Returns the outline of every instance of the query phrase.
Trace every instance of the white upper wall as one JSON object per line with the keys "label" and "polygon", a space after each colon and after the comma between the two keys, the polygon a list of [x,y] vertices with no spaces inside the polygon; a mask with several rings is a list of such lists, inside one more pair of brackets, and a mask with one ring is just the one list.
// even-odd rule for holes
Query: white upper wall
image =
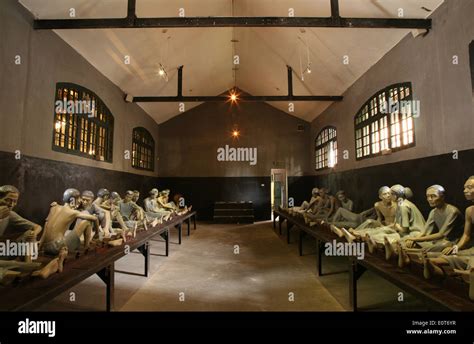
{"label": "white upper wall", "polygon": [[[469,45],[474,39],[474,1],[461,1],[451,0],[444,3],[433,15],[433,30],[425,37],[420,36],[415,38],[411,35],[406,37],[345,92],[343,101],[332,105],[312,122],[311,160],[313,172],[315,168],[314,140],[321,129],[328,125],[336,126],[339,155],[338,163],[334,169],[321,171],[315,174],[324,174],[349,170],[462,151],[474,148],[474,98],[471,80],[469,53]],[[364,159],[359,161],[355,160],[355,140],[354,117],[364,103],[377,92],[390,85],[401,82],[411,82],[413,89],[413,99],[420,102],[421,111],[419,117],[414,120],[416,146],[386,155]],[[463,155],[459,152],[458,161],[462,164]],[[347,151],[348,159],[343,159],[343,151]],[[457,55],[458,64],[452,63]]]}
{"label": "white upper wall", "polygon": [[[156,176],[157,172],[144,171],[132,168],[130,159],[124,159],[124,151],[132,148],[132,132],[134,127],[146,127],[158,145],[158,125],[138,105],[124,102],[122,91],[105,77],[52,31],[34,31],[32,27],[32,19],[30,14],[14,0],[2,0],[0,15],[0,32],[2,32],[2,41],[0,45],[0,124],[0,150],[8,152],[19,151],[23,155],[130,173],[152,176]],[[65,153],[54,151],[52,147],[54,124],[54,105],[57,82],[68,82],[78,84],[93,91],[107,105],[114,117],[113,163],[103,162]],[[21,57],[21,64],[15,64],[15,56]]]}

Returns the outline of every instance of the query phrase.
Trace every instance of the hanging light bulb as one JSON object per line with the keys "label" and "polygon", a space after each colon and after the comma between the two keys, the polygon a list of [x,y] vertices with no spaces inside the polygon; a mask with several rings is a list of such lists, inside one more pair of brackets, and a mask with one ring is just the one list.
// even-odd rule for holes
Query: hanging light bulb
{"label": "hanging light bulb", "polygon": [[[303,71],[303,68],[301,54],[301,48],[302,47],[298,46],[298,51],[299,61],[301,76],[301,81],[304,81],[304,77],[305,71]],[[301,40],[301,39],[298,35],[298,39]]]}
{"label": "hanging light bulb", "polygon": [[239,99],[239,95],[236,90],[237,89],[232,89],[229,94],[229,99],[232,104],[237,103],[237,102]]}
{"label": "hanging light bulb", "polygon": [[168,75],[165,68],[162,63],[159,63],[158,75],[162,78],[167,82],[168,80]]}
{"label": "hanging light bulb", "polygon": [[[160,55],[160,60],[157,75],[158,73],[158,76],[165,80],[167,83],[168,81],[168,74],[164,65],[168,59],[169,51],[169,44],[171,37],[172,36],[168,36],[166,42],[166,52],[164,57],[163,54],[163,47],[159,50],[161,50]],[[163,31],[164,34],[168,31]]]}
{"label": "hanging light bulb", "polygon": [[[310,53],[309,46],[306,37],[305,37],[304,41],[302,37],[298,36],[298,39],[301,41],[302,45],[299,45],[299,57],[301,76],[301,80],[304,81],[304,75],[307,74],[311,74],[312,72],[311,68]],[[303,70],[302,54],[301,50],[302,46],[306,48],[307,62],[306,68],[304,69]],[[303,30],[302,33],[304,33]]]}
{"label": "hanging light bulb", "polygon": [[305,35],[305,43],[307,54],[307,65],[306,72],[309,74],[311,74],[311,68],[310,53],[309,46]]}

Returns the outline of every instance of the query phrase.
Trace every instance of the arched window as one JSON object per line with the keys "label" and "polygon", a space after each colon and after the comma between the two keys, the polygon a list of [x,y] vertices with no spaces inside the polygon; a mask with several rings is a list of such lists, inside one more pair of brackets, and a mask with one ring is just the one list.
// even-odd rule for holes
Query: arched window
{"label": "arched window", "polygon": [[364,104],[355,117],[355,138],[356,158],[357,160],[388,153],[414,146],[415,144],[413,115],[419,111],[418,103],[413,102],[411,83],[404,83],[392,85],[380,91],[372,97]]}
{"label": "arched window", "polygon": [[101,161],[112,162],[113,140],[113,131],[114,119],[109,109],[95,93],[81,86],[69,83],[57,83],[56,88],[54,116],[53,145],[53,150],[85,157]]}
{"label": "arched window", "polygon": [[326,168],[330,168],[334,167],[337,163],[337,148],[336,127],[329,126],[322,129],[318,135],[315,142],[316,170],[321,170]]}
{"label": "arched window", "polygon": [[145,128],[141,127],[133,128],[132,141],[132,167],[139,169],[154,171],[154,154],[155,144],[154,140],[152,136]]}

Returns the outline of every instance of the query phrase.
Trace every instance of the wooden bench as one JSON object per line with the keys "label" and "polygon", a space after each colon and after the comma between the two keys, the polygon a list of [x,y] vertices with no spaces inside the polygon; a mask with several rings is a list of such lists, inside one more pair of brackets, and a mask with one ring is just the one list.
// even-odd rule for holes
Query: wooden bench
{"label": "wooden bench", "polygon": [[294,226],[299,229],[299,238],[298,242],[299,250],[299,255],[303,256],[303,237],[305,233],[316,239],[316,261],[317,271],[316,269],[317,276],[323,276],[322,257],[323,250],[325,242],[332,242],[334,239],[338,242],[343,240],[329,230],[322,230],[318,227],[311,227],[305,223],[302,218],[294,217],[287,213],[276,210],[274,210],[273,223],[274,230],[276,227],[276,219],[278,216],[279,222],[278,220],[279,232],[282,236],[282,223],[286,222],[286,227],[287,243],[290,244],[290,236],[291,230]]}
{"label": "wooden bench", "polygon": [[106,286],[106,311],[114,311],[114,272],[124,272],[115,270],[115,262],[129,253],[136,249],[144,256],[144,276],[148,278],[150,257],[149,242],[158,235],[162,235],[165,240],[166,257],[169,253],[169,230],[174,227],[178,228],[181,236],[182,223],[187,221],[189,236],[191,219],[194,219],[194,229],[196,229],[196,211],[184,215],[175,217],[170,221],[137,233],[136,238],[118,247],[100,247],[86,253],[82,252],[80,257],[76,259],[74,253],[70,254],[62,272],[55,274],[44,280],[36,278],[28,277],[17,285],[0,288],[0,311],[18,311],[31,310],[38,307],[91,276],[97,274],[104,282]]}
{"label": "wooden bench", "polygon": [[174,226],[178,229],[178,243],[181,244],[182,242],[182,224],[185,220],[187,224],[187,236],[190,236],[190,231],[191,221],[193,221],[193,226],[195,231],[196,229],[196,211],[192,211],[182,216],[183,220],[179,224]]}
{"label": "wooden bench", "polygon": [[353,310],[357,312],[357,281],[366,270],[370,270],[391,283],[415,296],[425,302],[432,305],[438,309],[448,311],[474,311],[474,303],[469,299],[467,289],[465,292],[465,297],[459,295],[448,290],[450,279],[445,279],[444,283],[437,283],[432,280],[427,280],[420,276],[405,268],[400,268],[384,258],[376,255],[366,254],[364,260],[359,260],[352,257],[349,260],[349,299]]}
{"label": "wooden bench", "polygon": [[[393,261],[386,261],[384,257],[377,253],[371,254],[365,249],[365,257],[361,260],[348,256],[349,274],[349,298],[352,311],[358,311],[357,298],[357,281],[365,271],[369,270],[418,298],[442,310],[459,311],[474,311],[474,303],[468,297],[468,285],[456,278],[451,278],[440,280],[425,280],[420,271],[416,272],[416,267],[400,269]],[[290,243],[290,230],[294,227],[299,228],[299,252],[302,256],[302,237],[305,232],[317,240],[316,251],[317,275],[322,277],[322,254],[325,243],[334,241],[341,242],[347,242],[331,231],[328,224],[318,225],[311,227],[305,223],[302,218],[292,216],[288,213],[274,209],[273,226],[276,230],[276,219],[278,218],[279,231],[282,235],[282,223],[287,221],[287,242]]]}

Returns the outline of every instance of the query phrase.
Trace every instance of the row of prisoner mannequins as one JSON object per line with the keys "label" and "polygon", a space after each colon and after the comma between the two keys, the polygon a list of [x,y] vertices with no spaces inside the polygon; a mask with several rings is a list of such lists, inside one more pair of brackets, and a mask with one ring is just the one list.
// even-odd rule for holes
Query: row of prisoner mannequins
{"label": "row of prisoner mannequins", "polygon": [[[280,210],[287,211],[292,215],[303,217],[306,223],[313,226],[319,223],[328,223],[332,231],[349,242],[360,241],[367,243],[369,252],[373,253],[377,250],[384,250],[387,261],[395,255],[399,266],[403,267],[413,262],[423,264],[424,277],[428,279],[435,275],[448,278],[451,274],[461,276],[470,286],[469,297],[474,300],[474,240],[472,233],[474,222],[474,205],[466,209],[464,219],[460,211],[453,205],[446,203],[445,198],[446,191],[442,185],[432,185],[426,189],[426,199],[432,209],[426,221],[417,206],[409,200],[413,195],[410,188],[398,184],[391,187],[384,186],[379,189],[378,195],[379,199],[371,209],[358,213],[352,212],[352,201],[348,200],[343,190],[339,191],[335,197],[328,194],[328,189],[313,189],[311,200],[299,206]],[[474,175],[466,180],[464,187],[464,196],[469,201],[474,202]]]}
{"label": "row of prisoner mannequins", "polygon": [[[62,272],[64,262],[69,253],[78,253],[82,246],[85,253],[89,250],[92,242],[105,246],[118,246],[135,238],[137,231],[144,230],[170,220],[174,217],[186,214],[192,209],[184,205],[184,199],[180,198],[173,202],[169,201],[170,190],[164,190],[160,192],[156,189],[150,190],[149,197],[144,200],[144,209],[137,204],[140,196],[139,191],[127,191],[122,199],[117,192],[110,192],[106,189],[99,189],[96,198],[92,191],[85,191],[81,193],[76,189],[71,188],[66,190],[63,195],[62,206],[56,202],[51,203],[49,213],[45,222],[44,228],[18,215],[14,210],[20,196],[20,192],[16,187],[9,185],[0,186],[0,242],[9,242],[38,244],[39,249],[44,255],[56,257],[46,264],[32,261],[31,256],[0,256],[0,285],[8,285],[14,282],[18,277],[31,276],[45,279],[57,272]],[[39,234],[42,233],[41,238],[38,243]]]}

